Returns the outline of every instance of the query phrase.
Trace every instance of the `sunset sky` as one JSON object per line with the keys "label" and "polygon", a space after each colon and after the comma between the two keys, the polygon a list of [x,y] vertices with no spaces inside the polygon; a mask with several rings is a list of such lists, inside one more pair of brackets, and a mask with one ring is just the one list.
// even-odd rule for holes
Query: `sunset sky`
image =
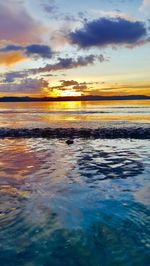
{"label": "sunset sky", "polygon": [[48,96],[69,96],[92,95],[150,95],[150,0],[56,0],[0,0],[0,97],[7,96],[33,96],[37,97]]}

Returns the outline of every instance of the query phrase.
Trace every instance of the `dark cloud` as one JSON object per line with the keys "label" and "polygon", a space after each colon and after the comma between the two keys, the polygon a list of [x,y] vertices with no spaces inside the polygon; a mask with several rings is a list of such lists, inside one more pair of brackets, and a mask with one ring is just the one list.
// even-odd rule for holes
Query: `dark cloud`
{"label": "dark cloud", "polygon": [[56,89],[59,90],[63,91],[68,90],[68,89],[76,92],[81,92],[83,93],[92,87],[89,87],[89,85],[94,84],[96,84],[96,82],[88,82],[90,83],[84,82],[80,82],[73,80],[60,80],[60,85],[56,86],[48,87],[48,90],[52,91]]}
{"label": "dark cloud", "polygon": [[60,80],[60,83],[61,81],[63,88],[65,85],[65,87],[69,86],[78,85],[78,82],[73,80]]}
{"label": "dark cloud", "polygon": [[9,72],[3,75],[3,82],[7,83],[11,83],[17,80],[17,79],[21,79],[26,77],[27,75],[27,73],[25,72]]}
{"label": "dark cloud", "polygon": [[62,90],[63,91],[69,89],[67,88],[72,89],[73,89],[74,86],[78,86],[79,84],[77,81],[73,80],[60,80],[60,85],[56,86],[49,87],[49,90],[54,90],[55,89]]}
{"label": "dark cloud", "polygon": [[105,61],[109,61],[109,59],[108,58],[104,58],[104,56],[102,54],[98,56],[98,59],[101,63]]}
{"label": "dark cloud", "polygon": [[43,58],[51,58],[52,56],[52,52],[49,46],[45,45],[33,44],[34,45],[30,45],[25,48],[25,53],[30,56],[30,55],[33,56],[31,55],[39,56]]}
{"label": "dark cloud", "polygon": [[88,85],[87,87],[86,83],[83,83],[73,86],[73,90],[78,91],[82,92],[81,91],[83,92],[88,89]]}
{"label": "dark cloud", "polygon": [[142,42],[147,40],[147,33],[145,25],[142,22],[138,21],[130,21],[126,19],[118,17],[119,18],[101,18],[93,21],[89,21],[85,22],[84,27],[75,31],[70,33],[69,37],[72,43],[77,45],[82,48],[88,48],[94,46],[101,47],[109,45],[137,45]]}
{"label": "dark cloud", "polygon": [[[80,56],[74,59],[75,58],[58,58],[58,62],[57,62],[53,64],[48,64],[44,67],[39,68],[35,68],[23,71],[9,72],[5,74],[0,75],[1,81],[6,82],[13,82],[17,79],[19,79],[30,76],[31,75],[35,75],[39,74],[44,77],[57,76],[56,74],[52,74],[49,72],[53,72],[57,71],[70,69],[87,66],[88,65],[93,64],[97,61],[102,62],[107,61],[109,60],[102,55],[90,55],[83,57],[84,56]],[[77,85],[76,81],[69,81],[61,80],[62,84],[64,82],[63,86]],[[9,47],[12,51],[12,47],[14,47],[14,49],[19,49],[19,46],[9,46]],[[10,50],[6,47],[0,49],[0,52],[5,49],[6,51]],[[65,76],[67,75],[63,73],[60,75]]]}
{"label": "dark cloud", "polygon": [[96,56],[91,54],[84,57],[82,56],[80,56],[75,59],[70,57],[71,58],[58,58],[58,62],[54,64],[48,64],[44,67],[37,69],[32,70],[30,71],[34,74],[44,72],[59,71],[57,70],[71,69],[86,66],[92,64],[94,64],[96,60],[100,60],[98,61],[102,62],[106,60],[106,61],[108,60],[104,58],[103,55]]}
{"label": "dark cloud", "polygon": [[0,52],[10,52],[19,51],[23,49],[22,46],[18,45],[15,45],[11,44],[6,46],[5,46],[1,48],[0,47]]}
{"label": "dark cloud", "polygon": [[52,56],[52,51],[50,47],[46,45],[36,44],[34,44],[26,46],[15,45],[11,44],[12,45],[8,45],[4,47],[0,48],[0,52],[7,52],[22,51],[26,56],[33,57],[34,57],[51,58]]}
{"label": "dark cloud", "polygon": [[1,83],[0,86],[0,93],[17,93],[21,94],[29,93],[33,93],[37,94],[42,92],[43,88],[47,88],[48,86],[48,82],[43,79],[39,79],[25,78],[27,79],[23,79],[18,83]]}

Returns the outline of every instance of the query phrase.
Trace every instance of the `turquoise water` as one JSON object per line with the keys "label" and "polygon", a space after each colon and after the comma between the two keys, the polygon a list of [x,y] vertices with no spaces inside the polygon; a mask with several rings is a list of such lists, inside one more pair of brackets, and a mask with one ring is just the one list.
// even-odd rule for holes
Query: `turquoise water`
{"label": "turquoise water", "polygon": [[0,160],[1,206],[0,261],[0,266],[74,266],[78,265],[101,266],[150,266],[150,260],[150,187],[149,183],[150,173],[150,142],[146,140],[90,140],[76,139],[73,145],[68,146],[64,140],[30,139],[0,139]]}

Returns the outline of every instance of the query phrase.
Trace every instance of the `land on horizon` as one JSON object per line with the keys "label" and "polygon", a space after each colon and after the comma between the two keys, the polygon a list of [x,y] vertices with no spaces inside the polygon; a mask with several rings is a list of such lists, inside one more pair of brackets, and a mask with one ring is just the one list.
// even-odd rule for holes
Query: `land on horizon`
{"label": "land on horizon", "polygon": [[23,97],[13,97],[15,96],[7,97],[2,97],[0,98],[0,102],[29,102],[54,101],[95,101],[112,100],[150,100],[150,96],[141,95],[137,95],[119,96],[98,96],[95,95],[91,96],[70,96],[52,97],[31,97],[27,96]]}

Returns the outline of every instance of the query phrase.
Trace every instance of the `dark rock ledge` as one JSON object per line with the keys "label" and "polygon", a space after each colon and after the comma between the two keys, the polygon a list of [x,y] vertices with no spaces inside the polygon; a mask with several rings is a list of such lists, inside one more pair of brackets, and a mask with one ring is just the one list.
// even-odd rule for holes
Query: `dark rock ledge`
{"label": "dark rock ledge", "polygon": [[125,128],[96,128],[98,129],[83,128],[77,129],[79,128],[35,128],[31,129],[23,128],[18,129],[6,128],[0,128],[0,138],[6,138],[10,137],[17,138],[71,138],[69,139],[78,138],[104,138],[109,139],[122,138],[143,139],[150,139],[150,128],[141,128],[143,127],[135,128],[127,128],[123,127]]}

